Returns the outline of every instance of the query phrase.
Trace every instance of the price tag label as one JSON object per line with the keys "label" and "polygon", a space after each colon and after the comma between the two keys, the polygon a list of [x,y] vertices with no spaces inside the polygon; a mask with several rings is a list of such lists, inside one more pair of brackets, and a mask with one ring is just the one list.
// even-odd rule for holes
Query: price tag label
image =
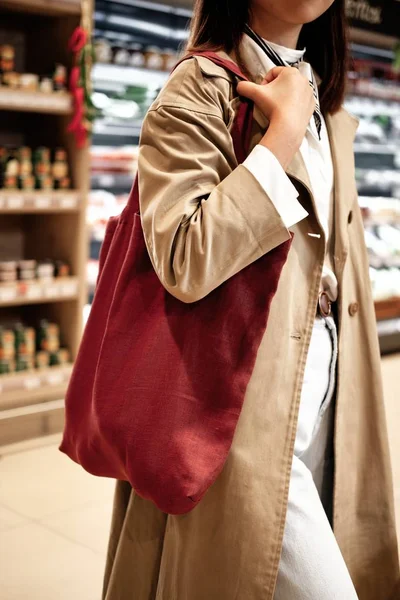
{"label": "price tag label", "polygon": [[51,204],[51,198],[47,196],[40,196],[35,198],[35,204],[36,208],[42,209],[49,208]]}
{"label": "price tag label", "polygon": [[61,372],[56,372],[54,373],[50,373],[46,378],[49,385],[59,385],[63,383],[64,379],[64,374]]}
{"label": "price tag label", "polygon": [[41,297],[42,293],[41,288],[39,285],[35,284],[30,284],[32,285],[29,285],[26,292],[26,296],[31,299],[33,299]]}
{"label": "price tag label", "polygon": [[22,196],[12,195],[10,195],[7,199],[7,205],[9,209],[18,209],[22,208],[24,204],[24,200]]}
{"label": "price tag label", "polygon": [[5,302],[14,300],[17,296],[17,291],[16,287],[12,286],[1,286],[0,284],[0,302]]}
{"label": "price tag label", "polygon": [[66,196],[59,199],[60,207],[64,209],[71,209],[76,207],[77,205],[77,198],[74,196]]}
{"label": "price tag label", "polygon": [[25,389],[32,390],[37,388],[40,387],[40,379],[41,378],[32,376],[33,377],[26,377],[23,382],[23,387],[24,385]]}
{"label": "price tag label", "polygon": [[61,295],[66,296],[72,296],[76,294],[77,292],[78,287],[76,283],[74,282],[70,282],[62,285],[61,290]]}
{"label": "price tag label", "polygon": [[59,295],[59,290],[57,286],[51,285],[46,285],[44,288],[44,295],[47,297],[55,297]]}

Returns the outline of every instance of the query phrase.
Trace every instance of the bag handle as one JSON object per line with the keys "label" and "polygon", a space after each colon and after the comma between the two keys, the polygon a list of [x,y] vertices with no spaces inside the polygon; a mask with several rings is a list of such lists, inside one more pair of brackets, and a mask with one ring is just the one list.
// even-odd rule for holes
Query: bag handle
{"label": "bag handle", "polygon": [[[246,159],[250,147],[253,118],[253,102],[243,97],[242,99],[231,130],[231,134],[236,158],[240,165]],[[172,70],[171,73],[183,62],[194,56],[201,56],[208,59],[215,64],[229,71],[242,80],[248,81],[248,77],[244,75],[237,64],[230,60],[222,57],[215,52],[209,51],[200,51],[198,52],[193,52],[184,56],[175,66]],[[134,185],[131,193],[131,197],[129,202],[136,213],[140,212],[139,201],[138,173],[135,179]]]}

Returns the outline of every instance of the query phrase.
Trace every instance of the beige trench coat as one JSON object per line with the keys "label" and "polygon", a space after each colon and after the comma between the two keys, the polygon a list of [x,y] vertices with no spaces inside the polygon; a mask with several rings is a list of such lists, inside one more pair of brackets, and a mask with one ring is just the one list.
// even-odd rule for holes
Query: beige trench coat
{"label": "beige trench coat", "polygon": [[[125,481],[117,484],[103,598],[107,600],[272,600],[280,557],[302,380],[314,318],[324,257],[325,235],[316,215],[315,204],[305,166],[298,151],[287,170],[310,216],[293,227],[294,241],[272,305],[267,330],[261,344],[232,447],[223,471],[198,506],[184,516],[168,516],[135,493]],[[249,171],[236,163],[229,131],[238,105],[231,76],[204,58],[194,58],[180,65],[150,110],[143,126],[139,167],[142,220],[150,256],[161,281],[170,292],[187,303],[196,300],[291,236],[266,193]],[[340,341],[335,443],[334,531],[361,600],[392,600],[400,598],[399,573],[390,463],[381,382],[380,359],[362,219],[357,197],[352,145],[358,121],[343,109],[327,119],[335,169],[335,216],[334,261],[339,284],[339,329]],[[268,123],[256,109],[252,145],[259,141]]]}

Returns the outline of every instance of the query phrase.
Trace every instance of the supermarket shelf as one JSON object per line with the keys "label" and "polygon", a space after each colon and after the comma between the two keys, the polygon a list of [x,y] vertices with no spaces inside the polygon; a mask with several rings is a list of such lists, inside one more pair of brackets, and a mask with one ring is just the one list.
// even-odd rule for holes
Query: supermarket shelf
{"label": "supermarket shelf", "polygon": [[0,438],[1,450],[6,445],[33,439],[58,433],[63,430],[64,422],[64,400],[62,399],[65,393],[66,385],[59,388],[44,388],[43,395],[47,392],[51,395],[47,400],[41,396],[41,401],[36,404],[29,406],[0,411]]}
{"label": "supermarket shelf", "polygon": [[157,89],[163,86],[170,73],[162,71],[111,64],[104,64],[98,63],[93,67],[92,74],[92,80],[95,87],[103,82],[108,84],[111,83],[145,87]]}
{"label": "supermarket shelf", "polygon": [[92,143],[95,145],[122,145],[131,144],[135,141],[137,142],[140,135],[142,124],[142,120],[135,121],[131,121],[129,123],[108,123],[101,120],[96,120],[93,126],[93,134]]}
{"label": "supermarket shelf", "polygon": [[5,411],[31,405],[39,401],[43,401],[50,398],[62,399],[65,393],[66,387],[69,381],[72,370],[72,364],[50,367],[42,370],[24,371],[12,374],[0,375],[0,420],[5,418]]}
{"label": "supermarket shelf", "polygon": [[354,91],[356,90],[351,90],[347,96],[349,98],[354,97],[358,98],[362,98],[375,101],[381,101],[381,102],[393,105],[400,105],[400,100],[396,98],[389,98],[391,97],[386,98],[382,96],[378,93],[373,93],[369,92],[369,93]]}
{"label": "supermarket shelf", "polygon": [[55,15],[80,15],[81,11],[81,4],[80,0],[2,0],[1,4],[2,8],[8,8],[20,12],[28,12],[40,14]]}
{"label": "supermarket shelf", "polygon": [[393,352],[399,352],[400,348],[400,318],[395,319],[391,319],[383,321],[378,321],[377,325],[378,331],[381,354],[385,354]]}
{"label": "supermarket shelf", "polygon": [[77,191],[59,190],[42,191],[38,190],[31,191],[17,190],[0,190],[0,214],[43,213],[73,212],[79,209],[81,201],[81,193]]}
{"label": "supermarket shelf", "polygon": [[76,299],[78,294],[78,278],[74,277],[66,277],[64,278],[56,278],[49,282],[43,282],[39,280],[35,280],[27,282],[21,281],[10,283],[0,283],[0,307],[28,305],[46,303],[58,302]]}
{"label": "supermarket shelf", "polygon": [[384,300],[376,301],[375,304],[375,308],[376,316],[378,321],[383,321],[389,319],[393,319],[400,318],[400,297],[395,297]]}
{"label": "supermarket shelf", "polygon": [[389,154],[400,154],[400,144],[391,142],[382,143],[362,142],[355,142],[354,145],[354,152],[359,153]]}
{"label": "supermarket shelf", "polygon": [[134,174],[118,173],[102,173],[93,173],[91,176],[91,189],[98,189],[115,190],[129,192],[132,186],[135,176]]}
{"label": "supermarket shelf", "polygon": [[50,114],[66,115],[72,113],[72,96],[67,92],[56,92],[50,93],[16,90],[0,86],[0,110],[24,112],[32,112]]}

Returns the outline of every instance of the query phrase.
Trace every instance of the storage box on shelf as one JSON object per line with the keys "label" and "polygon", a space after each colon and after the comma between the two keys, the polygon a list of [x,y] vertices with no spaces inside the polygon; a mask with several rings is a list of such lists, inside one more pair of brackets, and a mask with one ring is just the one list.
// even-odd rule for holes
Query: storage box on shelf
{"label": "storage box on shelf", "polygon": [[[72,110],[71,97],[63,85],[64,70],[58,71],[57,65],[64,65],[68,70],[72,64],[72,57],[67,49],[70,36],[80,22],[81,0],[6,0],[0,4],[0,45],[9,44],[15,48],[15,73],[0,89],[0,130],[2,147],[16,152],[23,147],[32,149],[32,164],[15,164],[0,185],[0,264],[5,261],[16,261],[17,269],[9,278],[3,275],[0,285],[0,328],[11,328],[19,323],[36,329],[45,320],[59,327],[63,353],[59,360],[68,358],[68,364],[58,364],[55,350],[48,365],[44,355],[33,365],[31,360],[16,357],[15,362],[1,363],[0,386],[0,445],[59,430],[63,421],[63,398],[81,337],[83,307],[86,302],[86,271],[87,255],[86,210],[89,181],[89,157],[87,148],[77,149],[71,135],[66,133]],[[34,151],[39,147],[50,148],[50,161],[36,169]],[[67,270],[56,270],[51,266],[56,260],[68,266]],[[22,266],[36,261],[36,268],[30,272]],[[65,149],[69,172],[65,171]],[[33,77],[17,77],[24,72]],[[22,89],[32,84],[35,89]],[[12,179],[16,167],[17,179]]]}

